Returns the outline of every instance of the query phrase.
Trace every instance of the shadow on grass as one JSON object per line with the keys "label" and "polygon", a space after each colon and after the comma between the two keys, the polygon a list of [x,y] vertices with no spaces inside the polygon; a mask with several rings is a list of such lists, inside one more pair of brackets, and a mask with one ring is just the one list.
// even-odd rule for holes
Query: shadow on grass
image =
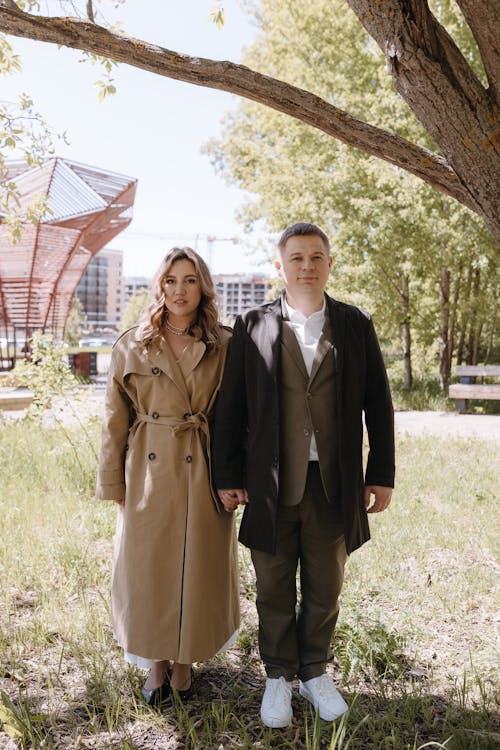
{"label": "shadow on grass", "polygon": [[118,682],[110,681],[105,686],[88,683],[70,698],[65,694],[53,695],[49,704],[35,693],[23,692],[18,699],[5,699],[6,693],[2,694],[1,715],[4,731],[13,737],[9,744],[0,744],[2,748],[20,748],[124,750],[207,750],[296,748],[300,750],[369,750],[373,749],[414,750],[421,747],[445,747],[449,750],[497,750],[500,746],[500,720],[484,699],[484,706],[473,709],[465,705],[465,697],[427,693],[425,681],[379,681],[361,686],[356,693],[348,688],[342,691],[350,707],[346,717],[332,724],[317,719],[311,707],[294,688],[293,701],[294,718],[291,727],[281,730],[271,730],[262,725],[259,716],[264,677],[259,660],[245,657],[237,664],[227,663],[231,653],[195,670],[196,697],[186,705],[167,706],[162,712],[152,710],[143,704],[140,694],[141,677],[132,668],[121,673]]}

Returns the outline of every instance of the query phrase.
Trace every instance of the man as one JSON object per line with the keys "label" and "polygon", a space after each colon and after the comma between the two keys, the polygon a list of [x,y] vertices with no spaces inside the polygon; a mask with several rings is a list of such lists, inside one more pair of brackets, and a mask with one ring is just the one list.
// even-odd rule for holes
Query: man
{"label": "man", "polygon": [[[224,508],[231,513],[240,504],[246,504],[240,528],[240,541],[250,548],[256,574],[259,623],[259,646],[267,677],[260,715],[265,726],[282,727],[291,724],[292,679],[299,676],[299,693],[313,704],[322,719],[333,720],[345,713],[347,705],[325,672],[333,630],[337,619],[346,556],[369,539],[367,513],[386,510],[390,502],[394,478],[393,408],[384,365],[372,321],[367,313],[328,297],[324,291],[332,264],[327,235],[314,224],[298,223],[286,229],[278,242],[278,256],[275,265],[284,282],[284,294],[275,301],[252,310],[236,320],[218,401],[215,426],[214,476]],[[364,479],[362,465],[363,412],[370,446]],[[301,597],[297,614],[296,570],[299,564]]]}

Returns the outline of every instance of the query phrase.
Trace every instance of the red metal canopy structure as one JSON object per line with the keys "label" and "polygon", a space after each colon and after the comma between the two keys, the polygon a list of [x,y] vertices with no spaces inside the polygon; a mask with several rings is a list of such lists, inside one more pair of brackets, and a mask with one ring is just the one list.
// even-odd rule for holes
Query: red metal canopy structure
{"label": "red metal canopy structure", "polygon": [[57,157],[45,160],[41,166],[31,167],[20,161],[7,163],[7,179],[15,181],[20,199],[21,209],[27,207],[36,196],[46,200],[46,212],[39,224],[23,223],[21,239],[14,244],[9,229],[0,213],[0,367],[5,367],[5,350],[12,347],[12,341],[27,342],[34,331],[50,332],[57,338],[62,338],[73,294],[92,257],[130,224],[138,180],[61,158]]}

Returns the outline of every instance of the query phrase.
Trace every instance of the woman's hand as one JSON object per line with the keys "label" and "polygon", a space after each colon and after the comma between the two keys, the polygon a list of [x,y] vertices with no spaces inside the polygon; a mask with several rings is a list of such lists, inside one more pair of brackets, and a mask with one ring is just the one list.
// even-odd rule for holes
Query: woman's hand
{"label": "woman's hand", "polygon": [[218,490],[218,495],[224,507],[227,512],[234,512],[239,504],[247,504],[248,500],[248,495],[247,490],[243,488],[244,489],[234,489]]}

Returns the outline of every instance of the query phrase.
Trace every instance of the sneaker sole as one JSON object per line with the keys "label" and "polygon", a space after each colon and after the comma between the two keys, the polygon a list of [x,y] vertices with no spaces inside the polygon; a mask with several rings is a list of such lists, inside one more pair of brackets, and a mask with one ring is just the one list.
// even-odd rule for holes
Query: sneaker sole
{"label": "sneaker sole", "polygon": [[270,728],[286,728],[292,725],[292,715],[287,723],[283,723],[283,721],[277,720],[266,720],[261,714],[261,720],[264,725]]}
{"label": "sneaker sole", "polygon": [[340,711],[332,715],[326,716],[322,715],[314,701],[313,697],[307,689],[301,684],[299,687],[299,691],[300,695],[309,701],[316,711],[318,711],[321,719],[327,721],[334,721],[339,718],[343,715],[348,711],[348,706],[346,703],[344,708]]}

